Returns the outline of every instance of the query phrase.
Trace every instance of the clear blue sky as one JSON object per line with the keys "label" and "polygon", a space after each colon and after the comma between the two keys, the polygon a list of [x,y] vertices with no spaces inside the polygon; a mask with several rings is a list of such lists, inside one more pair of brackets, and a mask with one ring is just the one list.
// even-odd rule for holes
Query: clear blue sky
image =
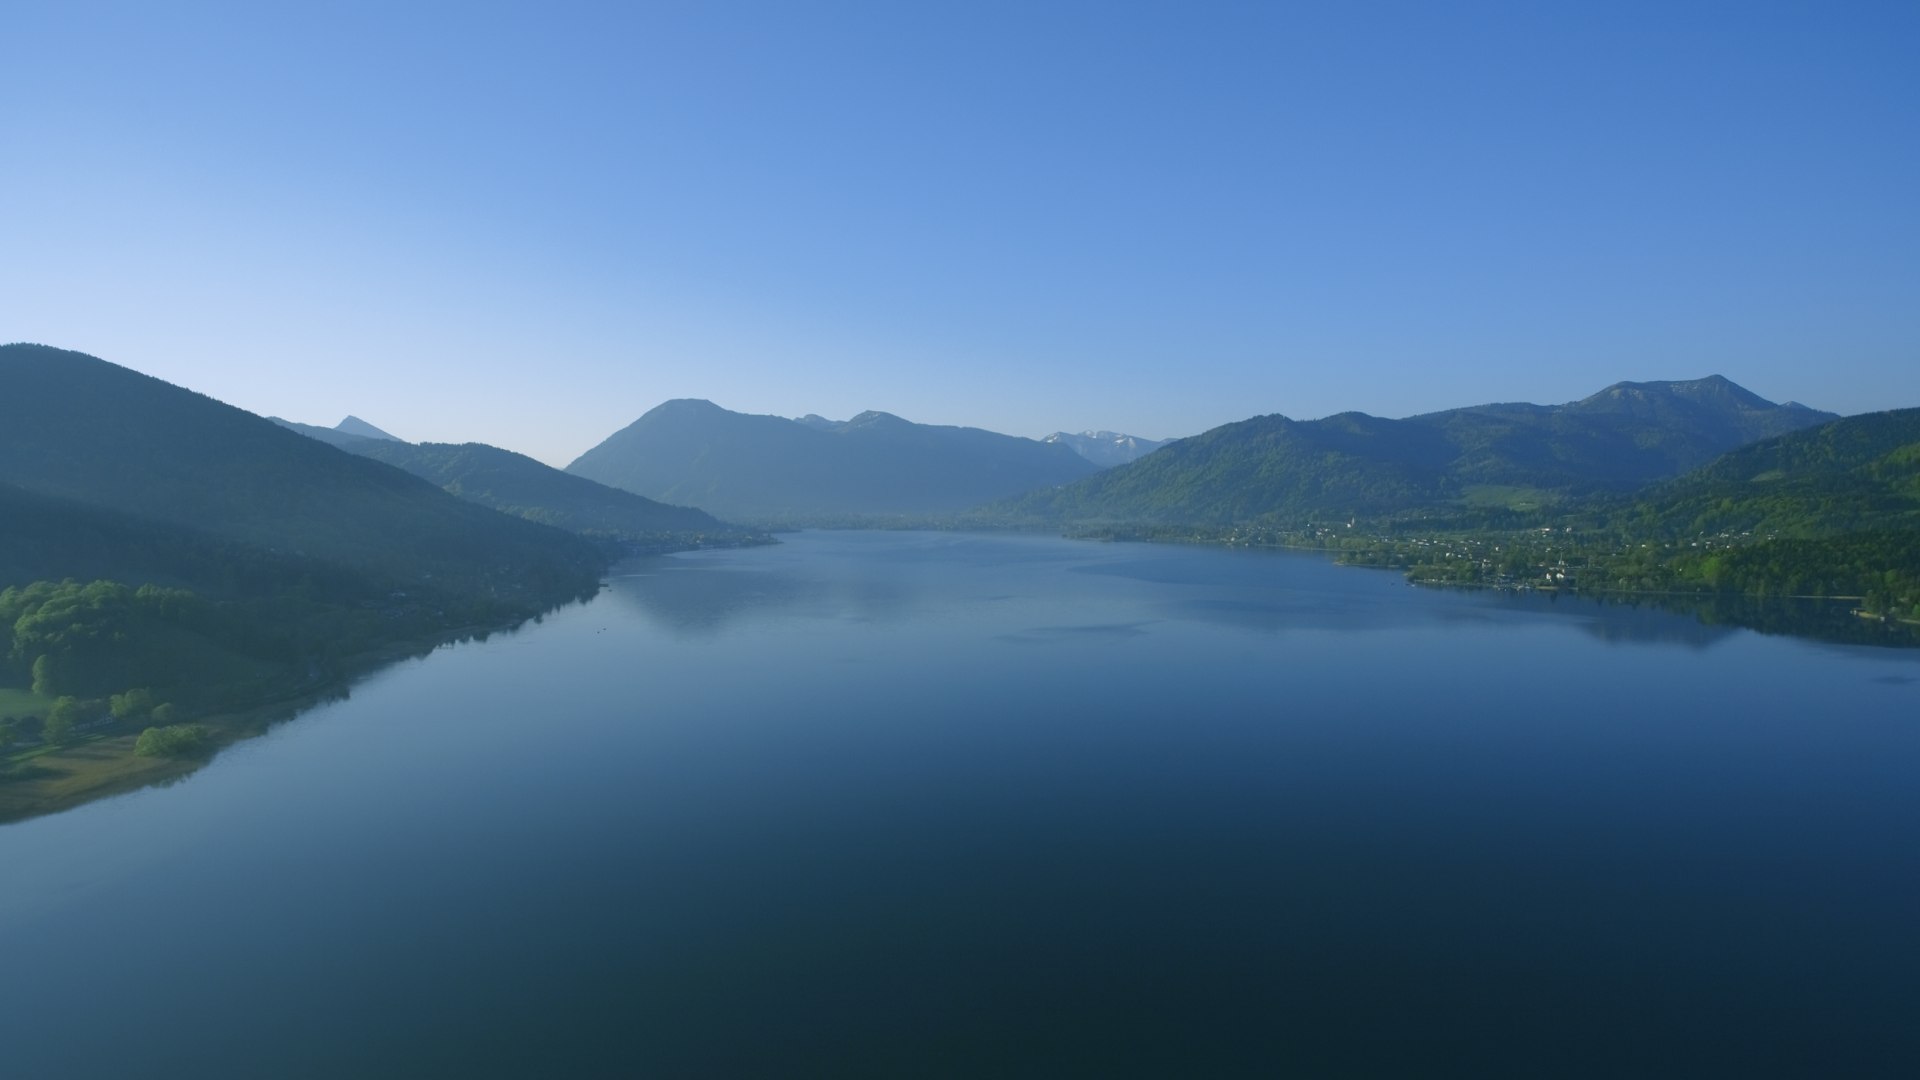
{"label": "clear blue sky", "polygon": [[1614,381],[1724,374],[1767,396],[1847,412],[1920,404],[1920,3],[1405,4],[840,3],[124,5],[7,0],[0,26],[0,337],[82,349],[259,412],[329,424],[351,411],[411,439],[490,441],[561,464],[665,398],[697,395],[743,411],[846,416],[866,408],[1029,435],[1092,426],[1174,437],[1261,412],[1311,417],[1352,408],[1390,417],[1489,400],[1570,401]]}

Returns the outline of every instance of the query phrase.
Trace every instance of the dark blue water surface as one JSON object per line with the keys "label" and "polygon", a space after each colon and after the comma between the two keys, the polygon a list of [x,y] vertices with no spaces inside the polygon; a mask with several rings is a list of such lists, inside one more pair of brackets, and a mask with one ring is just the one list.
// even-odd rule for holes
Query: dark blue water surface
{"label": "dark blue water surface", "polygon": [[23,1077],[720,1076],[1920,1076],[1920,655],[1771,637],[1590,602],[1432,591],[1309,556],[927,533],[813,533],[769,549],[688,554],[625,563],[599,598],[521,629],[394,667],[182,781],[0,829],[0,1074]]}

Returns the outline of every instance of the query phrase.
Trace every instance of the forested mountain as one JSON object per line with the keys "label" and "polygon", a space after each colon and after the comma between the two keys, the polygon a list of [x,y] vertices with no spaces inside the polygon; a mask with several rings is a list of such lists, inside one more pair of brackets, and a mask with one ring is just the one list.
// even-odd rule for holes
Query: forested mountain
{"label": "forested mountain", "polygon": [[1618,521],[1637,531],[1661,535],[1679,535],[1748,532],[1807,539],[1865,530],[1920,529],[1920,408],[1859,415],[1739,448],[1692,472],[1642,492]]}
{"label": "forested mountain", "polygon": [[0,431],[0,480],[25,491],[179,527],[288,556],[318,560],[393,581],[432,582],[435,590],[512,605],[532,604],[558,590],[590,587],[603,563],[602,551],[581,538],[456,499],[423,480],[381,463],[345,454],[240,409],[83,354],[32,345],[0,345],[0,394],[32,407],[15,409]]}
{"label": "forested mountain", "polygon": [[401,468],[457,496],[498,511],[583,534],[627,541],[651,540],[665,534],[729,535],[742,531],[701,510],[665,504],[553,468],[524,455],[482,444],[409,444],[387,440],[357,439],[347,450]]}
{"label": "forested mountain", "polygon": [[1622,383],[1567,405],[1492,404],[1392,420],[1350,412],[1310,422],[1273,415],[1249,419],[1167,444],[1152,455],[1056,490],[1040,491],[994,509],[998,513],[1049,520],[1213,525],[1332,516],[1388,514],[1468,500],[1548,500],[1564,494],[1627,490],[1682,472],[1744,443],[1832,420],[1834,416],[1795,404],[1775,405],[1716,375],[1687,382]]}
{"label": "forested mountain", "polygon": [[221,539],[187,527],[30,492],[0,482],[0,589],[39,580],[107,579],[190,588],[212,597],[228,598],[267,593],[291,583],[316,586],[324,593],[367,599],[386,595],[373,582],[345,567]]}
{"label": "forested mountain", "polygon": [[0,345],[0,395],[19,405],[0,429],[0,689],[11,706],[0,727],[0,820],[47,809],[145,778],[175,775],[189,764],[158,764],[152,758],[193,754],[257,730],[259,709],[339,687],[344,676],[406,649],[428,648],[447,634],[527,617],[593,589],[608,558],[604,544],[472,504],[387,464],[347,454],[250,413],[83,354],[30,345]]}
{"label": "forested mountain", "polygon": [[1165,444],[1165,441],[1147,439],[1125,434],[1102,430],[1076,433],[1056,432],[1045,437],[1042,442],[1064,444],[1089,461],[1103,468],[1108,468],[1132,462]]}
{"label": "forested mountain", "polygon": [[658,406],[572,463],[566,471],[661,501],[695,506],[728,519],[758,522],[821,520],[842,517],[950,512],[1085,477],[1097,467],[1066,447],[974,429],[915,424],[885,413],[867,412],[843,422],[734,413],[703,400],[674,400]]}

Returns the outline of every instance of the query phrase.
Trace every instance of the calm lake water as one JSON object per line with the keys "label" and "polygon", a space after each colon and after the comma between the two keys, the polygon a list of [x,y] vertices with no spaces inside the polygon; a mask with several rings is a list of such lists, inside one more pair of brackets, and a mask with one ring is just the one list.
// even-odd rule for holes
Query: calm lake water
{"label": "calm lake water", "polygon": [[1646,610],[1409,588],[1394,574],[1335,567],[1313,556],[927,533],[813,533],[769,549],[689,554],[624,563],[601,596],[522,629],[394,667],[182,781],[0,829],[0,1073],[38,1077],[704,1076],[1920,1076],[1920,654],[1761,636]]}

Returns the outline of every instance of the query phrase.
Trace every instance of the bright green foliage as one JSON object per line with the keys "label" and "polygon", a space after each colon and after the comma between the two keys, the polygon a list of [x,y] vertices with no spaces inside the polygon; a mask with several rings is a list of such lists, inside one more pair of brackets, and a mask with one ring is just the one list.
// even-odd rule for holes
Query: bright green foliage
{"label": "bright green foliage", "polygon": [[210,742],[211,734],[205,727],[198,725],[170,725],[161,727],[150,727],[142,731],[136,741],[134,752],[140,756],[187,756],[205,749]]}
{"label": "bright green foliage", "polygon": [[153,712],[155,705],[154,697],[150,689],[140,688],[112,696],[110,700],[110,709],[113,717],[117,720],[137,719],[147,716]]}

